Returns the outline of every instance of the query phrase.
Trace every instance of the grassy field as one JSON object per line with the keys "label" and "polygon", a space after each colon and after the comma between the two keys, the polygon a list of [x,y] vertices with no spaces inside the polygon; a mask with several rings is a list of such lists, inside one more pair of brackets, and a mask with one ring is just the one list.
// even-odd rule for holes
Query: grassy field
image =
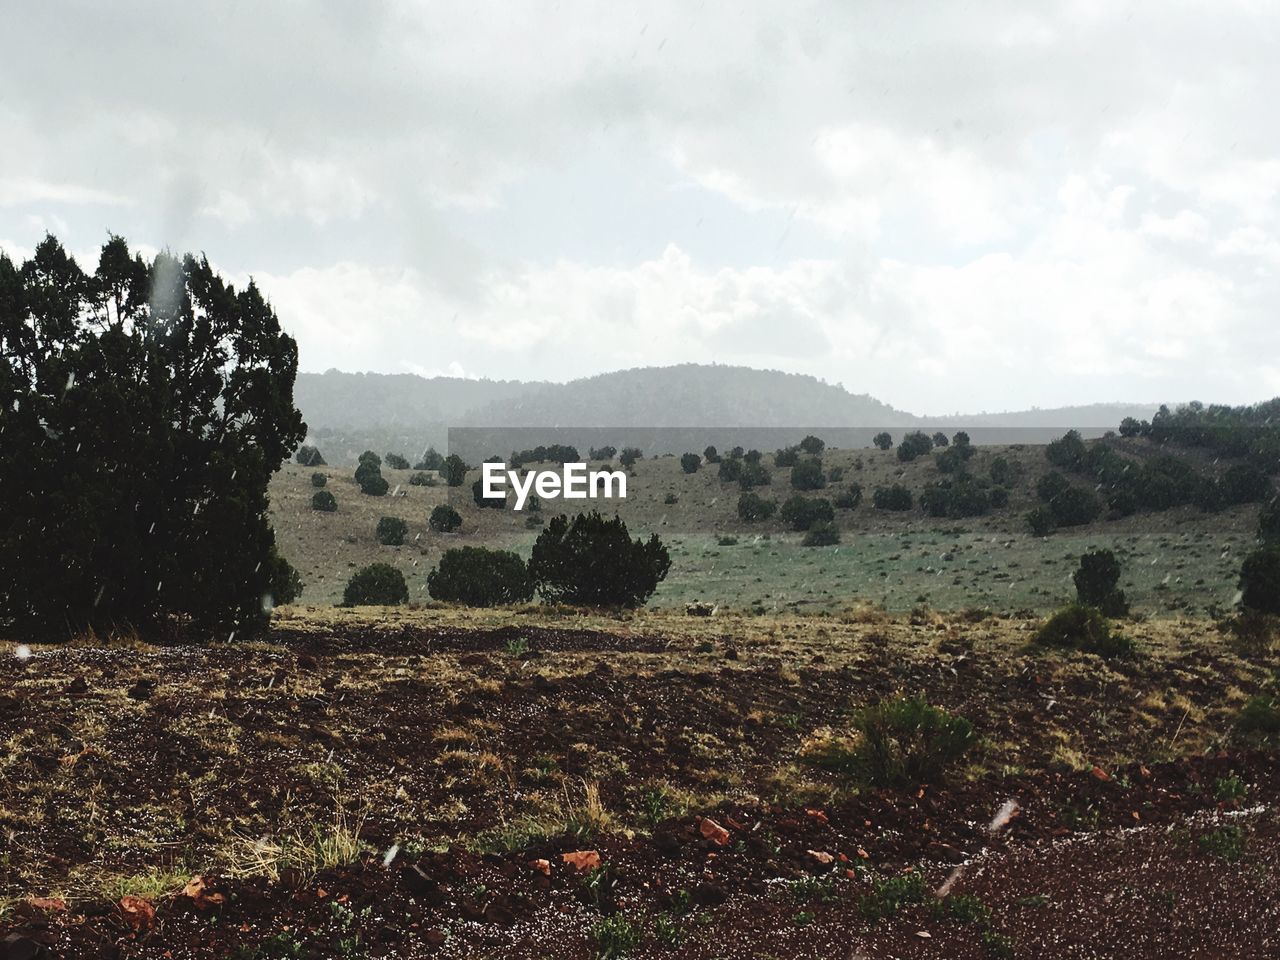
{"label": "grassy field", "polygon": [[[652,603],[677,608],[694,599],[738,610],[775,611],[798,610],[837,611],[854,601],[872,601],[897,612],[924,603],[944,610],[976,606],[1003,612],[1045,611],[1072,595],[1070,575],[1085,549],[1112,548],[1124,563],[1123,586],[1139,612],[1205,611],[1233,604],[1240,561],[1253,539],[1257,507],[1239,507],[1211,515],[1189,508],[1096,523],[1037,539],[1026,532],[1025,514],[1038,504],[1033,485],[1048,468],[1041,446],[979,448],[971,472],[985,476],[997,455],[1011,461],[1021,476],[1011,488],[1009,506],[984,517],[955,521],[931,519],[916,509],[902,513],[875,510],[869,502],[874,487],[901,482],[916,492],[940,476],[931,456],[902,465],[892,450],[827,451],[823,464],[844,469],[844,480],[812,495],[831,496],[855,481],[863,487],[864,502],[852,511],[836,511],[843,542],[837,547],[809,548],[777,519],[750,525],[737,518],[738,486],[719,482],[712,466],[686,476],[673,456],[639,462],[630,480],[627,500],[601,502],[626,520],[634,535],[657,532],[672,550],[673,568]],[[335,515],[311,511],[311,469],[288,464],[272,481],[273,520],[284,555],[302,572],[307,603],[338,603],[347,579],[358,568],[374,561],[391,562],[405,574],[413,600],[426,601],[425,578],[445,548],[466,544],[501,546],[527,555],[537,532],[526,527],[527,513],[476,509],[469,492],[475,471],[461,488],[411,486],[408,471],[384,470],[393,494],[382,498],[362,496],[348,471],[322,467],[340,507]],[[461,532],[445,535],[429,531],[426,521],[433,506],[450,501],[465,518]],[[409,522],[409,541],[402,547],[380,546],[373,535],[377,520],[387,514]],[[768,455],[773,481],[758,492],[781,501],[791,495],[787,470],[774,468]],[[541,513],[550,516],[557,506],[549,501]]]}

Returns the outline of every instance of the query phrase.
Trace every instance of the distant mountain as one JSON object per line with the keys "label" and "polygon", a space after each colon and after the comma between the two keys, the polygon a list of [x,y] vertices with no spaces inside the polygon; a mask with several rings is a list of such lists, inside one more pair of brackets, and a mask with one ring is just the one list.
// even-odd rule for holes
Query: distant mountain
{"label": "distant mountain", "polygon": [[538,426],[695,427],[881,426],[914,424],[918,419],[864,394],[854,394],[810,376],[736,366],[684,364],[666,367],[633,368],[560,384],[541,384],[524,393],[493,402],[462,417],[461,425],[525,427]]}
{"label": "distant mountain", "polygon": [[[1149,420],[1157,405],[1101,404],[1051,409],[922,418],[811,376],[737,366],[686,364],[623,370],[563,383],[477,380],[447,377],[426,378],[411,374],[345,373],[299,374],[294,396],[312,436],[332,463],[352,462],[363,449],[402,452],[414,458],[429,445],[445,450],[450,427],[507,428],[597,427],[620,428],[805,428],[837,430],[886,426],[897,436],[902,429],[972,429],[974,442],[1042,442],[1072,426],[1094,436],[1115,427],[1126,415]],[[857,433],[829,438],[861,446],[870,441]],[[1016,439],[997,433],[1003,427],[1027,431]],[[493,434],[494,450],[505,450],[497,434]],[[695,438],[681,434],[679,443],[690,444]],[[760,444],[772,438],[763,432],[757,439]],[[710,442],[723,443],[723,433]]]}

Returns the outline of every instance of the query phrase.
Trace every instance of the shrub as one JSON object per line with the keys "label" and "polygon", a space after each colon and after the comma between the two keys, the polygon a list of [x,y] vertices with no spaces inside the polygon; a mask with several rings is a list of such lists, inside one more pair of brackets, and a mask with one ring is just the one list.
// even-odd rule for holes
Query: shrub
{"label": "shrub", "polygon": [[1257,695],[1248,699],[1242,707],[1235,723],[1235,734],[1242,739],[1269,742],[1280,739],[1280,698],[1262,695]]}
{"label": "shrub", "polygon": [[318,488],[322,488],[326,486],[327,482],[327,475],[317,472],[312,474],[310,482],[313,487]]}
{"label": "shrub", "polygon": [[970,436],[966,431],[961,430],[956,432],[953,436],[952,441],[952,445],[971,449],[972,446]]}
{"label": "shrub", "polygon": [[412,474],[409,478],[409,484],[415,486],[434,486],[436,482],[435,476],[431,473],[423,471],[419,471]]}
{"label": "shrub", "polygon": [[693,474],[700,468],[702,461],[698,454],[690,452],[682,455],[680,461],[683,472],[687,474]]}
{"label": "shrub", "polygon": [[311,505],[313,510],[323,512],[337,512],[337,501],[333,494],[327,490],[321,490],[314,493],[312,498]]}
{"label": "shrub", "polygon": [[326,462],[318,448],[310,445],[302,445],[295,454],[295,461],[300,465],[308,467],[326,466]]}
{"label": "shrub", "polygon": [[1138,435],[1141,431],[1141,423],[1136,418],[1130,417],[1126,417],[1121,420],[1118,430],[1121,437],[1133,437]]}
{"label": "shrub", "polygon": [[449,533],[459,528],[462,524],[462,517],[453,507],[447,504],[443,504],[433,508],[428,521],[428,525],[432,530],[443,533]]}
{"label": "shrub", "polygon": [[270,572],[269,593],[271,607],[290,604],[300,597],[304,588],[300,575],[292,565],[273,548],[268,563]]}
{"label": "shrub", "polygon": [[1033,536],[1040,537],[1045,537],[1051,534],[1054,529],[1053,514],[1048,510],[1041,507],[1030,511],[1026,516],[1028,527]]}
{"label": "shrub", "polygon": [[709,464],[721,462],[721,458],[715,446],[710,445],[705,448],[703,456],[705,461]]}
{"label": "shrub", "polygon": [[802,439],[799,445],[799,449],[809,456],[816,457],[821,455],[825,449],[825,442],[816,436],[812,435],[808,435]]}
{"label": "shrub", "polygon": [[781,507],[780,518],[793,529],[799,531],[807,530],[817,523],[834,521],[834,511],[831,502],[825,499],[807,498],[797,494],[789,498]]}
{"label": "shrub", "polygon": [[779,448],[774,455],[774,463],[777,468],[790,468],[795,466],[799,462],[801,450],[797,445],[784,448]]}
{"label": "shrub", "polygon": [[1050,502],[1049,507],[1056,525],[1063,526],[1072,526],[1088,524],[1097,518],[1102,512],[1101,502],[1093,491],[1072,487],[1059,494]]}
{"label": "shrub", "polygon": [[1062,492],[1070,488],[1070,482],[1061,472],[1051,471],[1041,477],[1036,484],[1036,493],[1040,500],[1047,502],[1051,501]]}
{"label": "shrub", "polygon": [[428,447],[420,460],[413,467],[414,470],[423,471],[440,472],[443,468],[444,464],[444,457],[432,447]]}
{"label": "shrub", "polygon": [[619,455],[619,461],[622,466],[629,470],[643,457],[643,451],[635,447],[625,447]]}
{"label": "shrub", "polygon": [[501,494],[490,497],[484,496],[484,485],[482,479],[477,479],[472,485],[473,499],[476,505],[482,508],[505,509],[507,498],[505,487]]}
{"label": "shrub", "polygon": [[913,495],[909,489],[899,484],[895,484],[889,487],[878,487],[873,494],[873,506],[878,509],[901,512],[912,509],[914,501]]}
{"label": "shrub", "polygon": [[589,448],[589,456],[592,461],[608,461],[613,459],[617,453],[617,448],[611,445],[605,445],[600,448]]}
{"label": "shrub", "polygon": [[819,521],[810,526],[802,541],[802,546],[811,547],[835,545],[840,543],[840,532],[833,522]]}
{"label": "shrub", "polygon": [[1259,516],[1258,533],[1258,539],[1265,543],[1280,543],[1280,500],[1272,499],[1263,506]]}
{"label": "shrub", "polygon": [[833,750],[819,756],[819,762],[858,781],[880,786],[907,786],[941,781],[950,767],[954,766],[977,741],[976,733],[968,720],[931,705],[922,696],[883,701],[859,712],[852,721],[859,738],[852,748]]}
{"label": "shrub", "polygon": [[1241,604],[1245,609],[1272,614],[1280,614],[1280,544],[1272,543],[1255,550],[1245,557],[1240,574]]}
{"label": "shrub", "polygon": [[991,507],[991,499],[987,490],[980,481],[963,478],[928,484],[920,496],[921,507],[929,514],[936,517],[961,518],[985,515]]}
{"label": "shrub", "polygon": [[967,466],[967,459],[964,454],[967,448],[960,446],[954,446],[935,454],[935,463],[939,472],[946,474],[956,474],[963,473]]}
{"label": "shrub", "polygon": [[753,492],[745,492],[739,497],[737,510],[739,518],[747,522],[755,522],[769,519],[777,509],[777,501],[764,498]]}
{"label": "shrub", "polygon": [[410,469],[410,463],[408,459],[402,455],[397,453],[389,452],[385,454],[384,461],[389,469],[404,470]]}
{"label": "shrub", "polygon": [[464,483],[466,474],[470,468],[457,454],[451,454],[444,459],[442,466],[442,472],[448,486],[457,487]]}
{"label": "shrub", "polygon": [[1086,447],[1079,433],[1074,430],[1070,430],[1063,437],[1049,443],[1046,448],[1046,456],[1050,463],[1063,469],[1073,469],[1080,465],[1085,458],[1087,451]]}
{"label": "shrub", "polygon": [[790,481],[792,488],[798,490],[816,490],[825,487],[826,481],[821,460],[814,458],[806,458],[798,462],[791,468]]}
{"label": "shrub", "polygon": [[402,573],[388,563],[375,563],[361,569],[351,577],[344,591],[343,606],[371,605],[398,605],[408,601],[408,588]]}
{"label": "shrub", "polygon": [[745,457],[741,462],[741,467],[738,473],[738,482],[741,490],[749,490],[757,486],[771,485],[771,476],[767,468],[757,460],[752,460]]}
{"label": "shrub", "polygon": [[928,435],[919,431],[908,432],[904,437],[897,448],[897,456],[900,462],[910,462],[932,451],[933,447],[932,441]]}
{"label": "shrub", "polygon": [[1105,616],[1098,609],[1075,602],[1054,613],[1035,635],[1035,642],[1045,646],[1073,649],[1096,654],[1105,658],[1122,657],[1133,654],[1132,642],[1121,634],[1113,633]]}
{"label": "shrub", "polygon": [[720,481],[725,482],[738,482],[741,478],[744,464],[740,459],[730,458],[719,460],[717,476]]}
{"label": "shrub", "polygon": [[544,598],[551,602],[562,602],[575,605],[636,607],[646,602],[669,571],[671,562],[668,550],[655,534],[647,541],[631,539],[625,524],[617,515],[611,521],[594,512],[578,515],[571,521],[563,515],[555,517],[537,538],[528,567],[531,579]]}
{"label": "shrub", "polygon": [[840,466],[834,466],[828,470],[826,478],[828,483],[837,483],[842,480],[845,472],[844,467]]}
{"label": "shrub", "polygon": [[948,447],[950,442],[946,434],[940,431],[933,433],[932,438],[931,437],[934,446],[940,448]]}
{"label": "shrub", "polygon": [[850,487],[836,496],[833,502],[836,509],[855,509],[862,502],[863,492],[861,486],[857,483],[852,483]]}
{"label": "shrub", "polygon": [[525,562],[517,554],[508,551],[469,546],[445,550],[437,567],[427,576],[427,588],[431,597],[441,601],[462,603],[468,606],[485,607],[526,602],[532,599],[534,591]]}
{"label": "shrub", "polygon": [[355,479],[363,494],[374,496],[383,496],[388,492],[389,484],[381,474],[381,458],[370,451],[366,451],[359,457],[359,463],[355,472]]}
{"label": "shrub", "polygon": [[756,465],[760,464],[763,458],[763,455],[761,451],[753,448],[748,450],[743,457],[745,463]]}
{"label": "shrub", "polygon": [[1228,505],[1244,504],[1262,501],[1270,494],[1270,483],[1265,473],[1252,464],[1234,464],[1225,471],[1218,486],[1223,502]]}
{"label": "shrub", "polygon": [[375,533],[379,544],[390,546],[399,546],[403,544],[408,531],[408,525],[403,519],[392,517],[381,517],[378,522]]}
{"label": "shrub", "polygon": [[1007,506],[1009,502],[1009,492],[1007,488],[999,486],[995,486],[989,491],[990,503],[993,508],[1002,508]]}
{"label": "shrub", "polygon": [[1015,480],[1015,470],[1009,460],[1002,456],[997,456],[992,460],[990,470],[990,478],[992,483],[1001,486],[1010,486]]}
{"label": "shrub", "polygon": [[887,450],[891,448],[893,444],[892,436],[887,432],[879,432],[872,439],[873,445],[882,450]]}
{"label": "shrub", "polygon": [[1073,575],[1079,603],[1097,608],[1109,617],[1119,617],[1128,614],[1128,604],[1123,591],[1118,589],[1121,568],[1112,551],[1104,549],[1085,553],[1081,556],[1079,566]]}

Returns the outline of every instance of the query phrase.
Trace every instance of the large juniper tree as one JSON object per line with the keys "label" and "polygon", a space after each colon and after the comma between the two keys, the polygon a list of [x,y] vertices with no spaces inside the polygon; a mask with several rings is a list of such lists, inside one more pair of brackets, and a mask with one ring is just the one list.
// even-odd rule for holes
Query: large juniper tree
{"label": "large juniper tree", "polygon": [[267,480],[306,435],[293,399],[298,350],[255,285],[237,291],[216,275],[205,258],[161,254],[148,264],[117,237],[104,245],[96,272],[87,275],[51,236],[20,267],[0,254],[0,619],[42,636],[126,624],[146,629],[180,620],[209,628],[248,630],[262,624],[272,593],[297,582],[276,550],[267,515]]}

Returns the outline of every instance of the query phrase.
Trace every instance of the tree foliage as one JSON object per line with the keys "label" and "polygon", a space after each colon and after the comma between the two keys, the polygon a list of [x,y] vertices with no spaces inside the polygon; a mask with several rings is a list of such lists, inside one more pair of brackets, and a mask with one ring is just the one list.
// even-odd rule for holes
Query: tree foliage
{"label": "tree foliage", "polygon": [[647,540],[632,539],[622,518],[606,519],[594,512],[579,514],[571,520],[563,515],[553,518],[536,540],[528,567],[530,578],[545,600],[583,606],[612,607],[637,607],[645,603],[668,573],[671,563],[668,549],[655,534]]}
{"label": "tree foliage", "polygon": [[147,263],[116,236],[104,244],[96,271],[89,275],[49,236],[20,266],[0,253],[0,590],[0,622],[21,623],[30,635],[57,636],[89,627],[133,624],[142,630],[177,618],[201,627],[249,631],[265,623],[263,598],[271,586],[274,537],[267,515],[267,481],[307,434],[293,397],[298,351],[254,283],[238,291],[217,276],[205,258],[162,254]]}
{"label": "tree foliage", "polygon": [[465,546],[444,551],[437,568],[427,576],[427,589],[432,598],[443,601],[461,603],[469,606],[484,607],[526,602],[532,599],[534,590],[525,562],[519,555],[509,551],[479,547]]}
{"label": "tree foliage", "polygon": [[403,575],[397,568],[386,563],[378,562],[364,567],[351,577],[344,591],[343,606],[372,605],[398,605],[408,602],[408,588]]}

